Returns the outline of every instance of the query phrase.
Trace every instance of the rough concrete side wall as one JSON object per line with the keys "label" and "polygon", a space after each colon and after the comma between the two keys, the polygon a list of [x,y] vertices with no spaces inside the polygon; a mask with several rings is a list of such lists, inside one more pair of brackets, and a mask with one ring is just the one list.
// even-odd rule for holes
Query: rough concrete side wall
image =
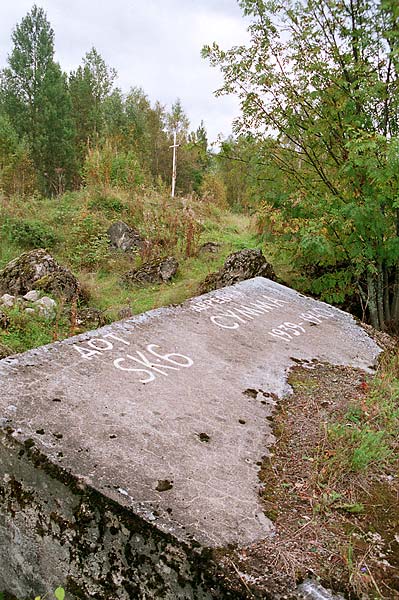
{"label": "rough concrete side wall", "polygon": [[16,442],[11,433],[0,433],[0,590],[21,598],[31,598],[39,594],[49,593],[61,584],[67,588],[68,599],[89,598],[115,600],[164,598],[169,599],[206,600],[219,597],[228,598],[230,594],[214,588],[211,582],[205,582],[208,560],[194,548],[190,548],[165,535],[112,502],[89,489],[85,485],[47,462],[28,442],[23,446]]}

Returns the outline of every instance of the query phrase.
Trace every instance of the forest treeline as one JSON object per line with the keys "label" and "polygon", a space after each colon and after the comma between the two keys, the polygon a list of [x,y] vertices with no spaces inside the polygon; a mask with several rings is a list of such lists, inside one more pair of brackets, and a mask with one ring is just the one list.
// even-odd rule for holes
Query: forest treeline
{"label": "forest treeline", "polygon": [[199,192],[205,175],[210,171],[211,156],[209,152],[206,129],[202,121],[196,130],[190,132],[188,119],[179,98],[168,111],[158,100],[152,103],[142,88],[134,87],[124,94],[115,84],[117,75],[94,47],[87,51],[76,71],[66,74],[54,59],[55,47],[55,35],[43,9],[35,6],[12,31],[12,49],[8,57],[8,66],[1,72],[0,103],[0,182],[2,191],[7,195],[28,195],[36,191],[47,196],[59,195],[66,190],[77,189],[83,184],[101,179],[111,184],[133,188],[145,184],[159,184],[170,185],[173,135],[176,130],[179,145],[177,190],[182,193]]}

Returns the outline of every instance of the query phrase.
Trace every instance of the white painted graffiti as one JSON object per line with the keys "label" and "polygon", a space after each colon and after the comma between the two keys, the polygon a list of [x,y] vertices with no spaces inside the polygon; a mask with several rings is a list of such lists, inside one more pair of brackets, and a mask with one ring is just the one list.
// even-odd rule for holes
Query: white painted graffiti
{"label": "white painted graffiti", "polygon": [[[136,350],[126,354],[113,360],[113,364],[115,368],[122,371],[141,374],[140,383],[148,383],[155,380],[157,375],[167,376],[173,372],[179,371],[183,368],[189,368],[194,364],[193,360],[188,356],[178,353],[169,353],[163,354],[159,352],[160,346],[156,344],[150,344],[145,347],[146,356],[143,350]],[[112,333],[108,333],[100,337],[91,338],[81,345],[75,344],[73,346],[83,359],[90,360],[97,357],[101,357],[105,353],[114,350],[115,342],[119,342],[125,346],[130,346],[130,342]]]}
{"label": "white painted graffiti", "polygon": [[225,294],[223,295],[217,295],[207,298],[195,302],[190,305],[190,310],[196,312],[200,312],[208,310],[215,307],[215,306],[231,302],[235,299],[234,298]]}
{"label": "white painted graffiti", "polygon": [[76,351],[81,355],[81,357],[87,360],[91,360],[94,358],[102,356],[103,352],[111,351],[114,349],[115,341],[125,345],[130,346],[130,342],[112,333],[107,333],[100,337],[93,337],[85,342],[86,345],[80,344],[82,345],[74,344],[73,346]]}
{"label": "white painted graffiti", "polygon": [[[144,373],[147,377],[138,381],[145,383],[152,382],[156,377],[156,373],[167,377],[169,373],[164,371],[178,371],[182,368],[189,368],[194,364],[192,359],[185,355],[178,353],[160,354],[153,349],[161,347],[154,344],[146,345],[146,349],[151,355],[156,357],[156,364],[151,357],[148,359],[142,351],[136,351],[136,355],[128,354],[123,358],[114,359],[114,366],[123,371]],[[137,368],[136,364],[141,365],[146,368]]]}
{"label": "white painted graffiti", "polygon": [[328,319],[334,316],[333,312],[323,308],[315,308],[310,311],[300,313],[299,317],[301,321],[297,323],[285,322],[272,329],[268,333],[269,335],[279,339],[290,341],[295,337],[306,333],[306,329],[302,326],[307,323],[314,325],[318,325],[322,323],[324,319]]}
{"label": "white painted graffiti", "polygon": [[246,304],[241,304],[210,317],[211,322],[217,326],[224,329],[237,329],[242,325],[262,315],[273,311],[290,303],[287,301],[271,297],[272,296],[263,295],[255,302],[249,302]]}

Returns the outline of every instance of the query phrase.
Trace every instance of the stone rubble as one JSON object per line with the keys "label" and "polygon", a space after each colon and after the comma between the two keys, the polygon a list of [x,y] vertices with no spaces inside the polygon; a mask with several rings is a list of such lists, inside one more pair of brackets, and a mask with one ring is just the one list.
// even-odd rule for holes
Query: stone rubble
{"label": "stone rubble", "polygon": [[[46,319],[51,319],[55,317],[57,309],[57,302],[53,299],[47,296],[41,296],[39,291],[35,290],[32,290],[23,296],[16,296],[8,294],[4,294],[0,298],[0,309],[10,309],[16,306],[18,306],[28,314],[36,314],[38,313]],[[1,310],[0,311],[0,326],[4,328],[8,327],[10,320],[8,316]]]}

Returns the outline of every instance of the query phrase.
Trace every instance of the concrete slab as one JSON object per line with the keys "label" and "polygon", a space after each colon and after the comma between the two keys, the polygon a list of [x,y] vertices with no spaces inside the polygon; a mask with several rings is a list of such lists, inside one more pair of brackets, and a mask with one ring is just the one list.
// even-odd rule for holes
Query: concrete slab
{"label": "concrete slab", "polygon": [[[311,368],[314,361],[372,369],[380,350],[350,315],[262,277],[192,299],[181,306],[153,311],[76,337],[0,361],[0,411],[3,425],[16,443],[34,448],[49,461],[103,497],[111,500],[163,533],[181,541],[212,548],[232,543],[248,544],[269,534],[273,526],[263,514],[259,498],[258,466],[274,441],[269,420],[277,399],[290,391],[287,382],[288,369],[299,361]],[[4,467],[0,463],[0,481],[4,476]]]}

